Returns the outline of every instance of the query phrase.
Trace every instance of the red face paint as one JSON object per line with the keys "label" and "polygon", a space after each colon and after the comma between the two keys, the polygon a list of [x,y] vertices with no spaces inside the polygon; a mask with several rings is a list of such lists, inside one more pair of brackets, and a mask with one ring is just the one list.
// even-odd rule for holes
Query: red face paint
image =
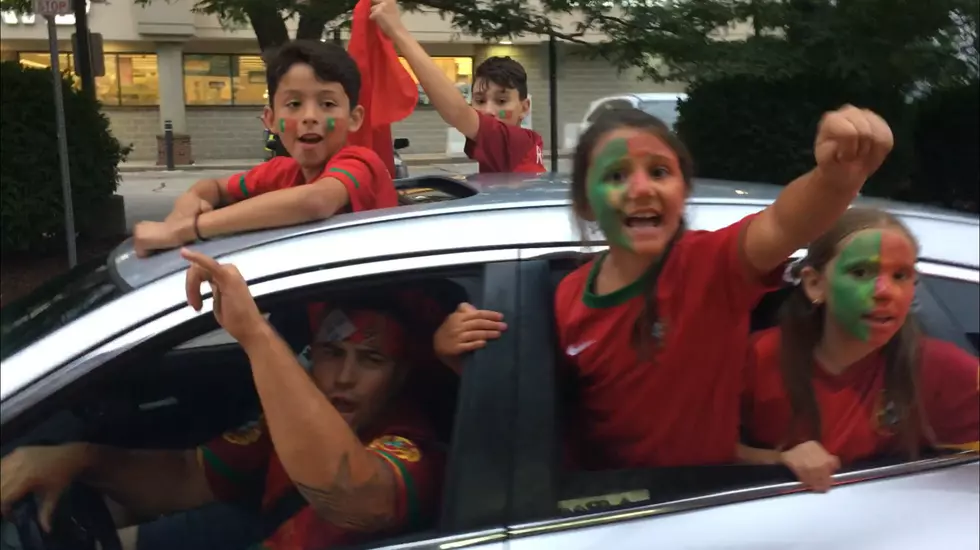
{"label": "red face paint", "polygon": [[404,329],[399,322],[390,316],[380,312],[369,310],[353,310],[349,311],[332,308],[329,304],[316,303],[307,308],[315,342],[348,342],[373,348],[391,358],[404,358],[408,343]]}
{"label": "red face paint", "polygon": [[280,134],[297,135],[298,123],[297,119],[293,119],[279,118],[278,130]]}

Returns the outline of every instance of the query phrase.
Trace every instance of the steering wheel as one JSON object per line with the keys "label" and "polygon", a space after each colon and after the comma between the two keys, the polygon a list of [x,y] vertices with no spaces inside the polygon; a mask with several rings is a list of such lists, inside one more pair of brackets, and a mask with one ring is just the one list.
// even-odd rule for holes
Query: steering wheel
{"label": "steering wheel", "polygon": [[100,493],[89,486],[79,483],[73,483],[64,493],[55,510],[50,533],[46,533],[41,527],[38,518],[38,507],[34,495],[29,495],[14,505],[10,520],[16,527],[22,550],[115,550],[122,550],[121,544],[114,521],[105,501]]}

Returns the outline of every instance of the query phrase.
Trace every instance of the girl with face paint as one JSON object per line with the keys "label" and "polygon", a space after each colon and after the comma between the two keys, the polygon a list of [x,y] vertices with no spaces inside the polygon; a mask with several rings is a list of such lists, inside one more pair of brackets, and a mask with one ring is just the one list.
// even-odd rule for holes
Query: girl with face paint
{"label": "girl with face paint", "polygon": [[909,230],[890,214],[874,209],[852,208],[830,231],[813,242],[806,257],[792,268],[800,281],[784,304],[779,327],[758,333],[748,356],[742,420],[749,443],[766,448],[740,446],[740,458],[753,463],[785,464],[809,487],[822,491],[830,488],[834,472],[846,463],[896,451],[913,456],[925,445],[977,450],[980,437],[980,370],[977,357],[949,343],[921,336],[910,313],[915,290],[917,245]]}
{"label": "girl with face paint", "polygon": [[607,111],[582,135],[575,153],[571,186],[573,209],[582,226],[595,223],[607,241],[610,249],[562,279],[555,297],[557,328],[570,392],[574,392],[573,418],[567,420],[572,448],[589,449],[573,457],[584,468],[597,469],[724,463],[735,461],[742,363],[748,344],[750,313],[758,299],[781,281],[781,266],[788,256],[830,227],[890,150],[892,138],[886,123],[875,114],[852,107],[826,114],[819,127],[814,148],[816,168],[787,185],[777,200],[766,209],[715,231],[690,231],[685,226],[685,204],[692,187],[693,162],[684,145],[659,119],[635,109]]}

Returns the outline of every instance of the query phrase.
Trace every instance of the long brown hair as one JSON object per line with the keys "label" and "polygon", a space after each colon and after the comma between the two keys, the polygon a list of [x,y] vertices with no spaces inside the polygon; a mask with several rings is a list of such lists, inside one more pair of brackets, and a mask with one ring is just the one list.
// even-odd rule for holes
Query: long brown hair
{"label": "long brown hair", "polygon": [[[588,176],[593,150],[598,142],[605,134],[623,127],[643,130],[657,137],[677,155],[685,186],[690,192],[694,171],[693,160],[687,148],[662,120],[636,108],[617,108],[603,112],[580,137],[574,153],[571,192],[573,209],[578,221],[578,228],[583,241],[588,241],[588,225],[592,217],[591,208],[588,201]],[[642,357],[648,353],[658,318],[656,295],[657,281],[668,256],[674,245],[687,228],[683,218],[678,230],[671,238],[661,256],[644,277],[644,308],[633,329],[633,343]]]}
{"label": "long brown hair", "polygon": [[[812,383],[815,366],[814,352],[823,334],[826,304],[812,304],[801,283],[790,294],[783,305],[780,314],[781,341],[780,366],[785,390],[789,399],[793,416],[791,432],[819,442],[822,431],[821,418]],[[919,350],[920,332],[911,313],[895,335],[884,345],[885,363],[883,404],[892,403],[898,420],[897,433],[901,447],[912,457],[917,456],[922,436],[929,433],[922,416],[918,386]],[[810,267],[822,273],[827,265],[839,252],[838,245],[850,235],[863,230],[877,228],[892,228],[900,230],[918,250],[918,243],[906,226],[888,212],[869,208],[851,208],[843,214],[834,226],[810,245],[806,257],[793,266],[793,274],[798,277],[803,268]]]}

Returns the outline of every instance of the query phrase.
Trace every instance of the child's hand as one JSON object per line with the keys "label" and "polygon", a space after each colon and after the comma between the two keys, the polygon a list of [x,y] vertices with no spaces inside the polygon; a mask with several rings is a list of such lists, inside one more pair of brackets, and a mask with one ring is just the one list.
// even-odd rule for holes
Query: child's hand
{"label": "child's hand", "polygon": [[135,251],[138,257],[148,257],[153,251],[173,249],[190,241],[182,235],[184,226],[189,222],[193,223],[193,218],[182,218],[171,221],[159,222],[146,221],[137,223],[133,230],[133,242]]}
{"label": "child's hand", "polygon": [[381,29],[387,36],[392,37],[395,33],[403,28],[403,24],[401,18],[399,9],[395,0],[372,0],[371,14],[370,19],[376,22]]}
{"label": "child's hand", "polygon": [[192,218],[201,213],[212,211],[213,207],[210,203],[190,193],[186,193],[178,198],[175,202],[173,209],[164,221],[171,221],[182,218]]}
{"label": "child's hand", "polygon": [[807,441],[781,454],[781,462],[792,471],[800,481],[816,492],[825,492],[829,490],[833,482],[831,477],[840,467],[839,458],[827,452],[817,441]]}
{"label": "child's hand", "polygon": [[818,167],[830,182],[844,185],[863,184],[881,165],[893,147],[894,141],[892,132],[886,121],[872,111],[848,105],[834,111],[825,113],[819,124],[814,146],[815,159]]}
{"label": "child's hand", "polygon": [[456,370],[453,359],[465,353],[485,347],[488,340],[499,338],[502,331],[506,330],[507,325],[502,322],[503,315],[497,312],[477,309],[469,303],[461,303],[455,312],[449,315],[435,332],[433,339],[434,350],[437,356]]}

